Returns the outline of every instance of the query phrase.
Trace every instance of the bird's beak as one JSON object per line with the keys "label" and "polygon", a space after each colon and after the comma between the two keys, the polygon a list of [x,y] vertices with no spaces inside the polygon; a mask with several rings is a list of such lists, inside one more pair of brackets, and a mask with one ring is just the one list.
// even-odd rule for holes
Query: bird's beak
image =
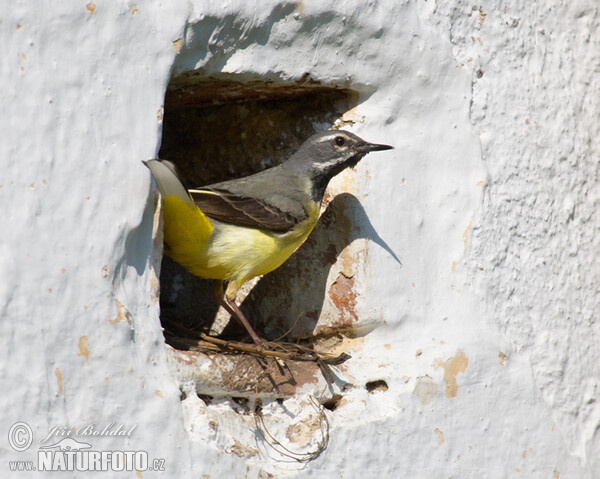
{"label": "bird's beak", "polygon": [[360,153],[366,153],[364,154],[374,151],[381,151],[385,150],[394,149],[394,147],[392,146],[383,144],[365,143],[365,144],[358,146],[357,149]]}

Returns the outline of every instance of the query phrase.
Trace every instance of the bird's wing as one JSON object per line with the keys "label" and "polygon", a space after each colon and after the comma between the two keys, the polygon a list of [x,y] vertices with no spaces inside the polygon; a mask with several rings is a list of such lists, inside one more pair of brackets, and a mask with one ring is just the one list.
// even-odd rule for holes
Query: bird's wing
{"label": "bird's wing", "polygon": [[304,219],[293,215],[263,200],[236,194],[222,188],[206,187],[205,188],[189,190],[194,202],[206,216],[228,223],[244,226],[259,228],[281,233],[288,231]]}

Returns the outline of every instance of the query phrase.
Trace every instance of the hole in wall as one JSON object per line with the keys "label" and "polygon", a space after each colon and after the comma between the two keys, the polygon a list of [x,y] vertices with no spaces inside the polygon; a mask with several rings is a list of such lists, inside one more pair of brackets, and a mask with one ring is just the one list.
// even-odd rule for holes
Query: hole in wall
{"label": "hole in wall", "polygon": [[322,406],[332,412],[336,410],[339,406],[343,397],[340,393],[336,393],[331,396],[332,397],[323,403]]}
{"label": "hole in wall", "polygon": [[[206,77],[193,72],[181,75],[172,80],[166,93],[162,144],[159,157],[176,163],[187,188],[196,187],[252,174],[278,164],[288,158],[312,134],[343,123],[342,116],[357,105],[358,95],[355,91],[313,82],[307,75],[297,82],[287,84],[261,80],[240,80],[233,75]],[[327,273],[347,241],[336,237],[336,229],[317,226],[309,239],[287,262],[295,261],[264,277],[278,274],[269,280],[257,279],[246,284],[238,297],[238,302],[252,291],[243,301],[241,307],[259,334],[268,339],[275,339],[292,329],[296,338],[303,336],[316,324],[323,301]],[[164,257],[161,268],[160,283],[161,318],[167,342],[176,348],[185,349],[187,345],[178,339],[188,329],[233,339],[241,339],[246,334],[212,299],[212,281],[195,277],[168,257]],[[324,213],[324,225],[330,224],[344,207],[342,199]],[[314,271],[314,261],[302,267],[303,257],[317,261],[318,271]],[[303,290],[303,299],[299,302],[294,300],[294,293]]]}
{"label": "hole in wall", "polygon": [[369,393],[373,393],[377,391],[385,392],[389,389],[387,384],[385,380],[375,380],[366,383],[365,387]]}
{"label": "hole in wall", "polygon": [[213,398],[212,396],[206,395],[198,394],[199,399],[203,401],[205,405],[209,405],[212,404]]}

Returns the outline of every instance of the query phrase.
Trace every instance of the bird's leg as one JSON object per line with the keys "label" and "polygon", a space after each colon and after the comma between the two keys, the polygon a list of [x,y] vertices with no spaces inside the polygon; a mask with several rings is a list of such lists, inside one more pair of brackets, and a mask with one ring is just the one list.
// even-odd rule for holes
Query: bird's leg
{"label": "bird's leg", "polygon": [[258,346],[264,347],[267,342],[256,333],[235,302],[237,294],[238,288],[235,281],[230,282],[224,294],[223,291],[223,280],[215,280],[213,291],[213,295],[218,304],[224,307],[224,309],[242,325],[251,337],[254,343]]}
{"label": "bird's leg", "polygon": [[227,309],[227,307],[223,304],[224,302],[223,298],[224,296],[223,281],[221,280],[214,280],[212,293],[214,298],[215,302],[220,305]]}

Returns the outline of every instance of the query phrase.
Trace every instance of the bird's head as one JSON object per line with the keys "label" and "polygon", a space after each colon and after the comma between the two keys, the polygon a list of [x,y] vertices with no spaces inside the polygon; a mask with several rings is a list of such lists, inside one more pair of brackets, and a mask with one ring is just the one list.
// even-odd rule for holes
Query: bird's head
{"label": "bird's head", "polygon": [[290,164],[301,169],[303,173],[309,175],[313,184],[315,196],[322,196],[327,185],[332,178],[348,167],[354,167],[368,152],[394,149],[388,145],[369,143],[352,133],[342,130],[328,130],[314,135],[304,142],[299,149],[290,159]]}

